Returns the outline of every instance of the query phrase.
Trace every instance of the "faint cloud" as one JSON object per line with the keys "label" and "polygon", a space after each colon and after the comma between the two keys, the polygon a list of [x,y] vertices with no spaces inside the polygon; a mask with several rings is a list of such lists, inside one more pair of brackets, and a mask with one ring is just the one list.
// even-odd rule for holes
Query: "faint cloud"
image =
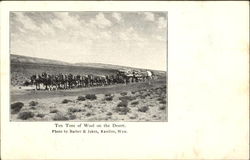
{"label": "faint cloud", "polygon": [[155,40],[156,39],[160,41],[164,41],[165,39],[161,36],[157,35],[159,36],[155,36]]}
{"label": "faint cloud", "polygon": [[135,28],[132,27],[128,28],[128,29],[124,31],[119,34],[120,39],[126,41],[144,41],[144,39],[138,35],[138,33],[133,29]]}
{"label": "faint cloud", "polygon": [[19,31],[21,31],[23,33],[27,32],[25,30],[25,29],[28,30],[32,31],[36,33],[39,33],[43,35],[48,35],[46,34],[54,35],[55,33],[54,28],[47,24],[48,23],[43,23],[39,26],[40,25],[36,25],[36,23],[28,16],[23,14],[25,13],[22,12],[15,12],[15,13],[17,17],[17,21],[21,22],[23,27],[23,28],[19,26]]}
{"label": "faint cloud", "polygon": [[18,28],[20,32],[24,33],[27,32],[23,29],[19,27],[20,28]]}
{"label": "faint cloud", "polygon": [[40,29],[29,17],[25,15],[21,12],[15,12],[15,13],[17,17],[17,21],[21,22],[24,28],[28,30],[37,31],[41,30]]}
{"label": "faint cloud", "polygon": [[120,22],[122,19],[121,14],[116,12],[115,12],[113,14],[112,12],[112,17],[115,18],[117,22]]}
{"label": "faint cloud", "polygon": [[65,30],[66,29],[62,21],[57,19],[52,19],[54,20],[51,20],[52,25],[57,28],[60,29]]}
{"label": "faint cloud", "polygon": [[153,13],[149,12],[144,12],[145,18],[145,20],[150,21],[154,21],[155,19],[155,17]]}
{"label": "faint cloud", "polygon": [[67,13],[69,12],[55,12],[54,15],[60,20],[53,20],[55,21],[51,23],[53,23],[59,28],[63,29],[68,27],[72,27],[76,28],[80,27],[82,22],[79,18],[78,16],[73,16],[73,15],[71,16]]}
{"label": "faint cloud", "polygon": [[158,20],[158,27],[159,29],[166,28],[167,22],[165,18],[163,17],[159,17]]}
{"label": "faint cloud", "polygon": [[129,40],[129,38],[127,34],[125,33],[120,33],[120,36],[119,34],[120,39],[125,41]]}
{"label": "faint cloud", "polygon": [[53,35],[55,34],[55,32],[53,28],[54,27],[52,27],[45,23],[44,22],[41,26],[41,33],[44,35],[50,34]]}
{"label": "faint cloud", "polygon": [[97,14],[95,18],[90,21],[91,23],[92,24],[93,24],[99,27],[99,28],[103,28],[110,27],[112,25],[111,21],[106,18],[103,13],[98,13],[100,14]]}
{"label": "faint cloud", "polygon": [[105,32],[100,32],[100,36],[102,39],[109,40],[111,39],[111,31],[107,31]]}

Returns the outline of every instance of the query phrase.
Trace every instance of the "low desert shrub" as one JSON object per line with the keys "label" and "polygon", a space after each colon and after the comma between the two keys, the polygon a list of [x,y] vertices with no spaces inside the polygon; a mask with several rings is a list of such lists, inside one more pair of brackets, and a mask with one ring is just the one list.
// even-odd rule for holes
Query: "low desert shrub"
{"label": "low desert shrub", "polygon": [[121,93],[119,94],[123,96],[127,95],[127,92],[123,92]]}
{"label": "low desert shrub", "polygon": [[104,98],[106,101],[112,101],[113,99],[113,97],[112,96],[108,96]]}
{"label": "low desert shrub", "polygon": [[44,114],[42,114],[40,113],[35,116],[37,117],[42,118],[46,115]]}
{"label": "low desert shrub", "polygon": [[86,112],[86,109],[81,109],[81,112]]}
{"label": "low desert shrub", "polygon": [[26,120],[30,118],[33,118],[34,117],[34,113],[29,111],[24,111],[26,112],[20,112],[18,115],[18,119]]}
{"label": "low desert shrub", "polygon": [[86,99],[93,100],[97,99],[96,95],[94,94],[88,94],[84,97],[86,97]]}
{"label": "low desert shrub", "polygon": [[127,107],[128,103],[127,101],[122,101],[118,103],[117,107]]}
{"label": "low desert shrub", "polygon": [[150,93],[144,93],[143,96],[148,97],[146,96],[150,96]]}
{"label": "low desert shrub", "polygon": [[130,103],[132,104],[130,105],[138,105],[139,103],[139,101],[135,101]]}
{"label": "low desert shrub", "polygon": [[112,114],[112,112],[109,112],[105,115],[111,116]]}
{"label": "low desert shrub", "polygon": [[134,119],[138,118],[138,115],[136,114],[132,114],[128,117],[131,119]]}
{"label": "low desert shrub", "polygon": [[70,107],[69,109],[68,107],[68,112],[73,113],[77,112],[81,112],[83,110],[80,108]]}
{"label": "low desert shrub", "polygon": [[57,113],[60,112],[56,109],[53,109],[49,112],[52,113]]}
{"label": "low desert shrub", "polygon": [[142,106],[144,107],[140,107],[139,106],[138,111],[143,112],[145,112],[149,110],[149,107],[147,106]]}
{"label": "low desert shrub", "polygon": [[87,118],[88,117],[92,115],[89,111],[88,113],[86,113]]}
{"label": "low desert shrub", "polygon": [[166,100],[162,100],[158,102],[161,104],[166,104]]}
{"label": "low desert shrub", "polygon": [[83,96],[79,96],[78,95],[77,100],[81,101],[85,101],[87,99]]}
{"label": "low desert shrub", "polygon": [[92,108],[93,106],[90,104],[85,104],[84,107],[88,108]]}
{"label": "low desert shrub", "polygon": [[110,92],[109,94],[105,94],[106,97],[110,97],[111,96]]}
{"label": "low desert shrub", "polygon": [[71,100],[65,99],[61,102],[64,104],[70,102],[71,102]]}
{"label": "low desert shrub", "polygon": [[166,106],[160,106],[159,109],[161,110],[165,110],[166,108]]}
{"label": "low desert shrub", "polygon": [[30,109],[35,110],[36,108],[37,107],[34,106],[30,107]]}
{"label": "low desert shrub", "polygon": [[162,101],[162,97],[160,97],[156,99],[159,101]]}
{"label": "low desert shrub", "polygon": [[144,95],[140,95],[140,97],[139,95],[140,99],[145,99],[147,97]]}
{"label": "low desert shrub", "polygon": [[29,104],[29,106],[35,106],[39,103],[35,101],[31,101]]}
{"label": "low desert shrub", "polygon": [[136,92],[135,91],[131,91],[131,94],[135,94]]}
{"label": "low desert shrub", "polygon": [[136,97],[128,96],[122,96],[124,97],[119,97],[119,100],[124,101],[131,101],[136,99]]}
{"label": "low desert shrub", "polygon": [[17,102],[12,104],[11,105],[11,114],[16,114],[21,110],[24,105],[22,102]]}
{"label": "low desert shrub", "polygon": [[130,110],[131,109],[126,106],[128,106],[128,102],[124,100],[120,102],[116,105],[118,106],[114,108],[114,111],[117,112],[122,115],[126,115]]}
{"label": "low desert shrub", "polygon": [[69,120],[73,120],[76,119],[76,115],[74,114],[68,114],[68,118]]}
{"label": "low desert shrub", "polygon": [[115,110],[115,112],[117,112],[121,115],[126,115],[130,110],[130,108],[126,107],[117,107],[113,110]]}

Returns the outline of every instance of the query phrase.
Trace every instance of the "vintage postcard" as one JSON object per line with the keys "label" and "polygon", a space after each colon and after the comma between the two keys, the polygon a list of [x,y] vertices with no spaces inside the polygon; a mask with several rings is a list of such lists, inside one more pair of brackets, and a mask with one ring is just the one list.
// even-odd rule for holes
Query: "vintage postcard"
{"label": "vintage postcard", "polygon": [[15,2],[1,2],[1,41],[1,159],[35,160],[40,159],[222,159],[249,159],[249,2],[172,2],[131,2],[121,1],[117,2],[105,1],[73,2],[17,1]]}

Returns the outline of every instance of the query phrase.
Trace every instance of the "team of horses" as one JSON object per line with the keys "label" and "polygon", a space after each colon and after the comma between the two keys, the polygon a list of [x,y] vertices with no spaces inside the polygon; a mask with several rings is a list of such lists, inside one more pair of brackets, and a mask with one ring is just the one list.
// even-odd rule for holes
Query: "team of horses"
{"label": "team of horses", "polygon": [[153,78],[153,75],[151,71],[149,71],[138,73],[132,72],[131,74],[127,74],[124,72],[119,72],[119,70],[116,74],[108,75],[95,75],[91,74],[87,75],[82,75],[64,74],[60,73],[55,75],[56,74],[49,74],[45,72],[41,74],[36,74],[31,76],[30,80],[31,84],[36,86],[36,90],[40,90],[42,84],[45,88],[45,90],[51,90],[66,89],[79,88],[88,87],[101,86],[105,86],[115,84],[123,84],[139,82],[145,81],[149,80]]}

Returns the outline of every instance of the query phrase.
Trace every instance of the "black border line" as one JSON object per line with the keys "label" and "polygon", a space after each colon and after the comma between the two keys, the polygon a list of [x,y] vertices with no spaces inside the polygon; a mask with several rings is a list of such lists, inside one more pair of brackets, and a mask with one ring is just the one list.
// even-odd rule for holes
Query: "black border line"
{"label": "black border line", "polygon": [[[54,122],[61,123],[80,123],[78,122],[85,123],[132,123],[142,123],[151,123],[167,123],[169,118],[168,111],[168,98],[169,100],[168,91],[168,50],[168,19],[168,11],[9,11],[9,61],[10,65],[9,70],[9,93],[9,122],[15,122],[13,123],[19,122],[23,123],[32,122],[30,123],[37,122],[43,122],[56,123]],[[11,120],[11,111],[10,107],[11,103],[11,89],[10,91],[11,83],[11,52],[11,39],[10,32],[11,34],[10,23],[10,13],[13,12],[105,12],[128,12],[162,12],[166,14],[166,64],[166,101],[167,99],[166,108],[166,119],[163,121],[15,121]]]}

